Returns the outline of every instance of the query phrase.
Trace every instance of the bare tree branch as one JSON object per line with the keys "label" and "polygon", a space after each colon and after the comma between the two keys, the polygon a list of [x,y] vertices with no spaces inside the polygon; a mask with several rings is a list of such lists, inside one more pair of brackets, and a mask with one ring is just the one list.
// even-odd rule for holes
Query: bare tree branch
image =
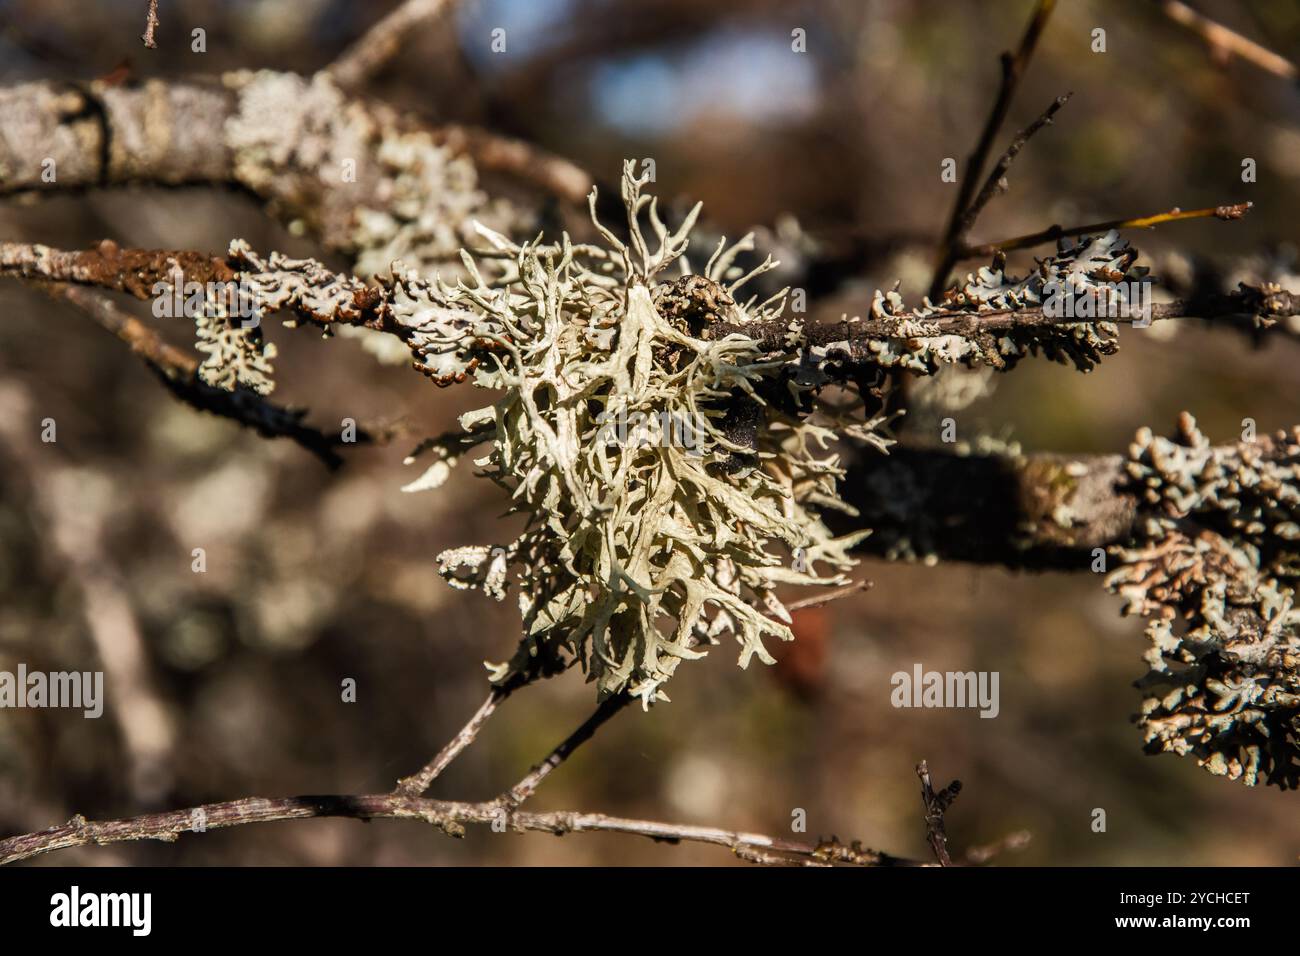
{"label": "bare tree branch", "polygon": [[[453,836],[462,836],[466,824],[490,824],[501,819],[502,807],[496,802],[473,803],[446,801],[392,794],[363,795],[310,795],[273,799],[254,797],[108,821],[89,821],[78,815],[62,826],[0,840],[0,866],[69,847],[150,840],[174,842],[180,834],[277,821],[330,817],[418,820]],[[814,862],[829,862],[827,847],[747,832],[710,827],[659,822],[572,811],[537,813],[516,811],[508,815],[509,826],[516,831],[543,832],[558,835],[582,832],[610,832],[643,836],[663,843],[695,842],[725,847],[754,862],[788,862],[770,855],[781,854]],[[836,861],[872,865],[908,866],[921,865],[917,862],[866,849],[851,860],[836,857]]]}
{"label": "bare tree branch", "polygon": [[1015,159],[1028,142],[1039,130],[1052,123],[1054,115],[1067,103],[1073,93],[1067,93],[1058,97],[1027,127],[1019,133],[994,165],[980,190],[960,218],[957,236],[958,248],[954,254],[960,257],[960,247],[984,208],[993,198],[1006,190],[1008,186],[1005,176]]}
{"label": "bare tree branch", "polygon": [[628,706],[634,698],[624,692],[607,698],[600,703],[593,714],[550,753],[546,758],[531,769],[529,773],[498,799],[500,804],[512,810],[522,804],[536,791],[537,787],[579,747],[588,740],[609,720]]}
{"label": "bare tree branch", "polygon": [[[329,468],[339,467],[343,460],[336,452],[345,445],[341,434],[330,435],[302,423],[307,410],[281,406],[246,388],[228,391],[206,384],[198,375],[199,361],[195,356],[165,343],[158,334],[104,296],[76,286],[53,286],[50,293],[75,305],[105,329],[127,344],[158,377],[175,397],[196,409],[224,417],[251,428],[264,438],[288,438],[318,458]],[[385,443],[402,430],[394,427],[361,426],[356,429],[355,445]]]}
{"label": "bare tree branch", "polygon": [[998,93],[976,146],[968,158],[954,206],[937,257],[929,293],[932,300],[942,292],[954,262],[956,251],[965,239],[961,232],[964,216],[972,200],[985,163],[1008,113],[1018,85],[1036,48],[1038,41],[1055,6],[1055,0],[1038,0],[1015,55],[1005,51],[1001,56],[1001,77]]}
{"label": "bare tree branch", "polygon": [[916,772],[921,781],[927,836],[937,860],[942,868],[953,865],[948,851],[944,820],[945,813],[961,790],[961,781],[955,780],[938,792],[933,789],[927,763],[923,760],[916,766]]}
{"label": "bare tree branch", "polygon": [[868,581],[859,581],[851,584],[836,588],[822,594],[790,602],[785,603],[786,610],[791,613],[801,610],[820,607],[837,600],[868,590],[872,587],[872,583]]}
{"label": "bare tree branch", "polygon": [[1066,228],[1056,225],[1041,231],[995,242],[964,246],[959,250],[958,258],[962,259],[990,257],[996,253],[1028,248],[1062,238],[1099,233],[1114,229],[1154,228],[1158,224],[1169,222],[1212,217],[1225,221],[1240,219],[1252,208],[1253,203],[1245,202],[1185,211],[1175,207],[1164,212],[1144,216],[1113,220]]}
{"label": "bare tree branch", "polygon": [[1285,79],[1294,81],[1300,78],[1300,69],[1293,62],[1200,13],[1179,0],[1155,0],[1168,18],[1200,35],[1213,51],[1240,58],[1259,68]]}
{"label": "bare tree branch", "polygon": [[416,797],[426,792],[434,780],[467,748],[477,739],[478,734],[499,705],[509,696],[510,691],[499,687],[494,687],[484,702],[466,724],[442,749],[432,761],[415,774],[399,780],[393,794]]}
{"label": "bare tree branch", "polygon": [[326,70],[343,89],[355,90],[376,73],[396,55],[405,39],[439,16],[445,15],[448,7],[454,6],[454,0],[405,0],[392,11],[371,27],[367,32],[344,51]]}

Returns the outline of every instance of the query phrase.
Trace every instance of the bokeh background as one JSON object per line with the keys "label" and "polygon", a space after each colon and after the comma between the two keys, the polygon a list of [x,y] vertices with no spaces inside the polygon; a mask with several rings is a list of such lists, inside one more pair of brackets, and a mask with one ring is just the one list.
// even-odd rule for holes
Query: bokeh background
{"label": "bokeh background", "polygon": [[[0,668],[94,669],[105,652],[126,663],[135,707],[111,690],[102,720],[58,710],[0,712],[0,835],[39,829],[81,813],[93,819],[250,795],[383,791],[425,762],[472,712],[487,691],[481,661],[507,658],[517,639],[513,608],[442,584],[432,558],[445,547],[500,540],[501,493],[462,467],[439,492],[404,496],[406,443],[354,450],[336,474],[287,441],[272,442],[176,403],[118,342],[65,306],[12,283],[0,286],[0,380],[10,405],[58,422],[57,445],[0,446]],[[1293,864],[1300,853],[1297,795],[1224,782],[1175,757],[1145,757],[1133,724],[1146,639],[1092,574],[1026,574],[966,565],[908,566],[865,561],[873,590],[799,616],[799,640],[776,667],[739,670],[727,645],[678,673],[669,704],[621,715],[546,783],[534,805],[787,833],[795,807],[807,811],[809,837],[834,834],[905,856],[927,856],[915,762],[965,784],[947,827],[955,853],[1028,829],[1033,842],[1000,864]],[[883,241],[852,278],[818,302],[829,315],[864,311],[876,286],[919,298],[957,186],[938,181],[943,157],[965,162],[997,88],[997,53],[1018,43],[1031,3],[873,0],[466,0],[449,22],[423,29],[369,90],[431,120],[481,124],[537,143],[612,181],[623,157],[654,157],[662,195],[703,200],[710,220],[731,232],[792,222],[831,245]],[[1053,15],[999,142],[1068,90],[1075,97],[1015,164],[1010,191],[987,210],[973,238],[986,241],[1045,227],[1247,200],[1256,207],[1243,222],[1190,221],[1129,238],[1168,271],[1204,264],[1227,276],[1294,275],[1300,199],[1300,91],[1241,62],[1225,62],[1149,3],[1071,0]],[[1091,374],[1029,360],[958,417],[964,434],[985,434],[1030,450],[1121,451],[1141,424],[1167,430],[1186,408],[1216,441],[1234,440],[1247,416],[1264,431],[1298,423],[1300,343],[1277,336],[1257,347],[1241,334],[1189,324],[1175,336],[1125,331],[1120,354]],[[145,2],[0,1],[0,82],[101,76],[127,62],[139,77],[264,67],[310,72],[322,66],[394,4],[332,0],[162,0],[158,52],[140,47]],[[66,851],[40,860],[52,864],[726,864],[726,851],[602,835],[498,835],[479,828],[458,842],[410,823],[321,820],[248,827],[150,844]],[[317,255],[240,194],[141,189],[0,202],[0,237],[76,248],[108,236],[124,246],[223,249],[237,235],[260,247]],[[433,388],[417,372],[378,364],[354,342],[277,329],[279,400],[310,406],[314,422],[407,419],[416,435],[439,433],[483,396]],[[595,692],[576,671],[511,698],[474,746],[436,784],[433,795],[478,800],[501,792],[591,712]],[[929,669],[1000,671],[1001,714],[892,709],[889,676],[917,662]],[[1288,1],[1204,2],[1204,12],[1294,58],[1300,56],[1300,5]],[[110,612],[116,649],[93,639],[86,614]],[[191,27],[208,30],[208,53],[189,53]],[[131,764],[129,738],[155,755],[148,767]],[[490,30],[506,29],[507,53],[489,52]],[[191,572],[191,548],[207,549],[207,573]],[[1258,183],[1241,182],[1242,158],[1258,161]],[[357,680],[357,702],[340,701],[343,679]],[[1091,831],[1093,808],[1107,810],[1107,832]],[[790,51],[794,28],[806,30],[807,53]],[[1094,28],[1106,29],[1106,53],[1091,51]]]}

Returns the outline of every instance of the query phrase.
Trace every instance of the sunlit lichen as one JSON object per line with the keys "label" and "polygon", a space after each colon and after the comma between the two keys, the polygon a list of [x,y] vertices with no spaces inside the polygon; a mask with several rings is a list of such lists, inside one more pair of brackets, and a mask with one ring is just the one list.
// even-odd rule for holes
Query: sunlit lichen
{"label": "sunlit lichen", "polygon": [[[844,407],[810,415],[802,403],[808,390],[784,376],[785,362],[768,360],[758,343],[739,334],[716,337],[710,326],[768,320],[780,313],[782,295],[762,303],[734,299],[748,276],[733,276],[734,247],[720,245],[701,273],[692,275],[684,257],[695,210],[676,231],[668,231],[629,163],[621,186],[629,217],[626,241],[598,222],[601,245],[516,243],[484,231],[508,265],[505,279],[489,283],[467,255],[464,265],[472,279],[454,286],[397,276],[394,314],[417,335],[425,363],[441,375],[503,392],[497,402],[461,417],[462,433],[425,445],[439,457],[416,488],[439,485],[451,463],[477,444],[488,446],[474,464],[511,494],[513,509],[530,517],[522,535],[497,547],[456,548],[439,556],[439,571],[455,585],[479,587],[498,599],[514,588],[523,622],[523,641],[513,659],[491,670],[496,682],[526,670],[560,668],[569,655],[581,661],[603,696],[625,690],[650,701],[682,661],[702,656],[699,647],[730,633],[741,643],[740,662],[772,660],[764,641],[791,639],[788,614],[775,592],[777,585],[837,585],[853,562],[847,551],[862,535],[833,538],[818,516],[826,508],[850,509],[837,496],[838,458],[826,446],[846,432],[884,447],[877,419],[855,418],[856,398],[849,393]],[[669,429],[621,430],[610,425],[628,422],[685,422],[689,443]]]}
{"label": "sunlit lichen", "polygon": [[1144,428],[1131,447],[1128,473],[1139,495],[1142,516],[1136,545],[1113,550],[1122,564],[1108,576],[1107,585],[1127,599],[1126,612],[1151,617],[1147,675],[1139,684],[1146,694],[1139,720],[1149,751],[1192,754],[1207,771],[1253,785],[1261,778],[1285,789],[1300,786],[1300,610],[1293,605],[1300,568],[1300,429],[1220,447],[1212,447],[1190,416],[1183,415],[1176,439],[1159,438]]}

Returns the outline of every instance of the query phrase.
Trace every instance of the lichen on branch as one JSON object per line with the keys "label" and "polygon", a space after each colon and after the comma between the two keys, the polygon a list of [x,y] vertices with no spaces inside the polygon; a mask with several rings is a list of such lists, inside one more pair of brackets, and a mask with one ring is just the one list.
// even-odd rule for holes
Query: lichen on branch
{"label": "lichen on branch", "polygon": [[805,402],[810,389],[784,376],[785,362],[770,360],[758,343],[739,334],[717,337],[711,329],[723,312],[732,323],[769,320],[780,314],[784,292],[763,303],[735,299],[745,282],[771,265],[739,277],[733,264],[738,247],[720,245],[698,274],[684,258],[696,210],[671,232],[628,163],[621,184],[628,217],[626,242],[596,219],[600,245],[517,243],[484,230],[502,258],[503,276],[489,281],[468,254],[463,263],[470,278],[453,286],[412,275],[397,278],[393,312],[412,332],[435,374],[501,392],[496,402],[461,417],[463,435],[432,443],[437,459],[415,488],[436,486],[468,445],[488,446],[475,465],[512,495],[512,510],[528,515],[526,530],[508,544],[453,549],[439,556],[439,571],[455,586],[480,588],[499,601],[515,590],[524,631],[512,660],[491,669],[497,683],[523,671],[557,669],[576,656],[604,696],[624,691],[653,701],[682,660],[695,659],[726,634],[739,641],[742,667],[753,657],[772,662],[764,641],[792,639],[788,614],[775,592],[777,585],[838,585],[853,562],[847,551],[863,534],[834,538],[819,517],[823,508],[849,509],[838,497],[839,460],[826,446],[845,431],[885,448],[880,418],[858,416],[856,396],[842,409],[811,414]]}
{"label": "lichen on branch", "polygon": [[1212,447],[1189,414],[1182,415],[1176,437],[1167,440],[1142,429],[1130,449],[1127,471],[1142,513],[1133,545],[1111,549],[1122,564],[1108,576],[1107,585],[1128,600],[1125,612],[1149,617],[1148,674],[1138,684],[1146,694],[1139,720],[1149,751],[1193,755],[1208,772],[1253,785],[1261,778],[1284,789],[1300,786],[1300,608],[1295,607],[1295,589],[1300,580],[1300,427],[1228,446]]}

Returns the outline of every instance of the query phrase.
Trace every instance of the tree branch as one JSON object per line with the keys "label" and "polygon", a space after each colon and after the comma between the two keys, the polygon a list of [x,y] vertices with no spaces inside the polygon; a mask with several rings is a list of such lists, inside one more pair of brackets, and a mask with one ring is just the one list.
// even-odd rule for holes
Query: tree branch
{"label": "tree branch", "polygon": [[1016,53],[1004,52],[1001,56],[1001,77],[998,93],[975,148],[968,158],[954,206],[937,256],[929,294],[935,300],[943,290],[955,259],[955,252],[965,238],[961,232],[964,216],[970,204],[985,163],[1008,112],[1020,80],[1036,48],[1038,41],[1055,6],[1055,0],[1038,0]]}
{"label": "tree branch", "polygon": [[994,165],[979,192],[961,216],[956,239],[957,247],[953,252],[954,258],[960,256],[964,241],[980,214],[990,201],[1008,188],[1005,176],[1019,153],[1033,136],[1044,127],[1051,124],[1054,116],[1071,98],[1072,92],[1058,97],[1027,127],[1019,133]]}
{"label": "tree branch", "polygon": [[[153,299],[158,283],[171,287],[178,264],[189,282],[234,282],[242,275],[238,266],[227,259],[188,251],[120,249],[108,241],[91,250],[72,252],[32,244],[0,242],[0,276],[73,283],[131,294],[140,299]],[[875,365],[862,343],[879,340],[958,336],[974,338],[991,332],[1040,329],[1103,322],[1130,324],[1142,320],[1141,316],[1103,317],[1091,320],[1050,313],[1041,308],[993,311],[936,311],[914,322],[911,331],[902,331],[898,316],[808,325],[800,329],[805,344],[843,350],[849,367]],[[368,285],[352,277],[321,273],[321,282],[328,280],[343,289],[338,298],[296,299],[288,306],[298,318],[321,325],[337,323],[361,326],[407,338],[412,331],[393,319],[390,294],[384,286]],[[1270,287],[1243,286],[1237,292],[1179,300],[1151,307],[1151,321],[1199,317],[1207,319],[1247,315],[1270,321],[1300,314],[1300,294]],[[790,320],[779,319],[766,322],[716,323],[709,334],[717,338],[737,333],[765,344],[775,353],[789,354]]]}
{"label": "tree branch", "polygon": [[344,51],[326,70],[343,89],[355,90],[376,73],[396,55],[405,39],[432,20],[444,14],[447,7],[454,5],[454,0],[405,0],[392,11],[372,26],[367,32]]}
{"label": "tree branch", "polygon": [[[180,834],[277,821],[330,817],[416,820],[433,826],[451,836],[462,836],[466,824],[489,824],[500,820],[502,809],[496,802],[473,803],[436,800],[392,794],[363,795],[308,795],[273,799],[254,797],[108,821],[89,821],[78,815],[62,826],[0,840],[0,866],[69,847],[150,840],[174,842]],[[535,813],[516,811],[508,815],[509,826],[517,832],[542,832],[560,835],[582,832],[607,832],[637,835],[668,843],[693,842],[726,847],[747,859],[764,862],[791,862],[767,854],[778,854],[815,863],[830,863],[828,844],[807,844],[759,834],[711,827],[668,823],[573,811]],[[919,862],[863,849],[851,860],[836,856],[835,862],[854,862],[861,865],[910,866]]]}
{"label": "tree branch", "polygon": [[1241,58],[1259,68],[1285,79],[1294,81],[1300,78],[1300,69],[1291,61],[1198,12],[1179,0],[1156,0],[1167,17],[1176,23],[1197,33],[1214,51]]}
{"label": "tree branch", "polygon": [[[462,125],[431,126],[384,104],[345,96],[328,77],[262,71],[183,81],[153,79],[137,84],[35,82],[0,88],[0,195],[28,192],[46,193],[135,184],[236,186],[262,199],[280,220],[303,223],[330,250],[354,256],[376,241],[360,224],[367,209],[392,214],[394,189],[404,191],[402,204],[416,210],[397,222],[417,230],[422,218],[436,217],[468,241],[470,220],[479,215],[487,198],[469,191],[459,197],[446,194],[465,179],[438,175],[438,157],[425,157],[418,175],[402,175],[395,185],[390,150],[409,152],[434,147],[576,203],[583,202],[592,177],[571,163],[528,144]],[[356,164],[351,176],[332,158],[345,156]],[[513,204],[523,210],[527,202],[514,197]]]}
{"label": "tree branch", "polygon": [[[197,410],[212,413],[251,428],[264,438],[288,438],[318,458],[329,468],[337,468],[343,460],[336,451],[346,444],[341,435],[329,435],[302,422],[307,410],[278,405],[246,388],[229,391],[206,384],[198,375],[199,361],[195,356],[169,345],[154,331],[104,296],[76,286],[53,286],[50,291],[56,299],[63,299],[75,305],[102,327],[127,345],[162,382],[176,398]],[[397,429],[386,427],[357,427],[355,444],[385,443],[397,433]]]}
{"label": "tree branch", "polygon": [[1240,219],[1253,207],[1252,201],[1184,211],[1177,207],[1166,211],[1145,216],[1113,220],[1066,228],[1055,225],[1041,231],[1004,240],[976,245],[964,245],[958,252],[958,259],[987,258],[998,252],[1005,252],[1027,248],[1064,238],[1105,232],[1114,229],[1144,228],[1149,229],[1166,222],[1212,217],[1225,221]]}
{"label": "tree branch", "polygon": [[860,512],[852,526],[873,528],[873,533],[856,547],[859,552],[889,559],[952,560],[1036,570],[1087,571],[1094,559],[1093,549],[1128,543],[1138,518],[1138,499],[1128,486],[1122,455],[1073,455],[1042,453],[1023,455],[964,455],[945,450],[895,445],[887,455],[871,455],[850,469],[843,496]]}
{"label": "tree branch", "polygon": [[955,780],[938,792],[933,789],[927,763],[923,760],[916,766],[916,772],[921,781],[927,836],[939,865],[948,868],[952,863],[947,846],[944,818],[945,813],[962,789],[960,781]]}
{"label": "tree branch", "polygon": [[591,716],[552,751],[546,758],[531,769],[529,773],[498,799],[499,804],[511,810],[517,807],[531,797],[541,783],[575,751],[593,736],[597,730],[631,703],[634,698],[624,692],[603,700]]}
{"label": "tree branch", "polygon": [[482,728],[511,691],[501,687],[493,687],[487,698],[471,718],[428,764],[415,774],[398,781],[393,794],[410,797],[421,796],[438,776],[466,749],[475,741]]}

